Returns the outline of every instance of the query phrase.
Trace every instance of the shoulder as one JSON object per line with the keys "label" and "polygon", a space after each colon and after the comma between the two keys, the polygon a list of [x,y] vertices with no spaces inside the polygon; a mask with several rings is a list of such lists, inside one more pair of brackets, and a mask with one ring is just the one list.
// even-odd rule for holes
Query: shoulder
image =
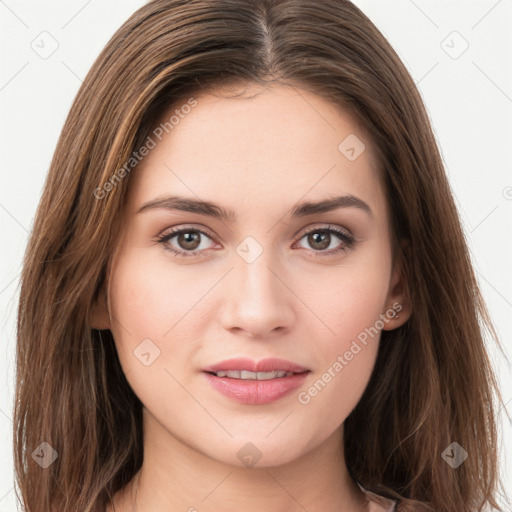
{"label": "shoulder", "polygon": [[396,501],[384,497],[367,490],[359,484],[358,484],[360,488],[365,494],[369,498],[368,512],[396,512]]}

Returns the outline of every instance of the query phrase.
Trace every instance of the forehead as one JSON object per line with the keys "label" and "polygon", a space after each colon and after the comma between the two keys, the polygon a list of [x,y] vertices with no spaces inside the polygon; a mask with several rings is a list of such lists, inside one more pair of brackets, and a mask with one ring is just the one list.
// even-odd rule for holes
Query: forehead
{"label": "forehead", "polygon": [[194,196],[238,209],[244,207],[253,211],[297,202],[301,197],[312,200],[343,193],[364,196],[378,211],[386,208],[374,146],[349,112],[308,91],[283,85],[275,85],[265,89],[253,86],[235,91],[236,97],[228,91],[213,91],[194,96],[194,107],[187,106],[187,98],[164,111],[150,134],[154,146],[140,162],[130,177],[130,202],[134,208],[142,202],[163,194]]}

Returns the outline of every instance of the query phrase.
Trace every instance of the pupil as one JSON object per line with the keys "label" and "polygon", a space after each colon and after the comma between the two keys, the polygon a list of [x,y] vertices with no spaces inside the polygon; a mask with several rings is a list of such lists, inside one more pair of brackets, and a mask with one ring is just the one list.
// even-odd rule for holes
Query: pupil
{"label": "pupil", "polygon": [[316,232],[312,234],[311,233],[310,238],[313,243],[313,245],[316,244],[320,244],[320,246],[316,248],[323,249],[324,249],[328,247],[330,242],[330,233]]}
{"label": "pupil", "polygon": [[197,233],[193,233],[189,232],[187,233],[183,233],[179,235],[179,242],[181,246],[187,249],[194,249],[198,246],[199,234]]}

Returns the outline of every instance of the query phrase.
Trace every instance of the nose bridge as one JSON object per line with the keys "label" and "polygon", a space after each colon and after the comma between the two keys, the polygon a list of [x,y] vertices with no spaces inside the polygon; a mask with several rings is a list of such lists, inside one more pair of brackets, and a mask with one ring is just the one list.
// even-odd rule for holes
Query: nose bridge
{"label": "nose bridge", "polygon": [[228,329],[238,328],[254,336],[263,336],[277,328],[289,327],[293,319],[292,306],[290,302],[290,292],[277,276],[281,273],[277,254],[269,248],[264,246],[251,237],[247,237],[236,249],[237,253],[234,257],[234,267],[228,287],[227,295],[222,316],[224,327]]}
{"label": "nose bridge", "polygon": [[237,248],[237,256],[235,259],[235,277],[239,286],[239,299],[253,302],[254,306],[261,307],[285,300],[282,289],[284,287],[275,274],[279,266],[276,254],[271,248],[270,244],[266,244],[265,248],[253,239],[248,239],[241,243]]}

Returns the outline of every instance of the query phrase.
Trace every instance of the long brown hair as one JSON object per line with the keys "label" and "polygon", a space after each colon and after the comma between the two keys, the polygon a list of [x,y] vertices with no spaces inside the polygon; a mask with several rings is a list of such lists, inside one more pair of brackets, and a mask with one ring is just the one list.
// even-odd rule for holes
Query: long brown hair
{"label": "long brown hair", "polygon": [[[481,511],[486,503],[498,508],[497,403],[502,401],[484,344],[486,331],[500,345],[480,292],[445,171],[425,108],[412,78],[389,43],[365,15],[348,0],[153,0],[135,12],[111,38],[88,74],[72,106],[54,154],[25,255],[17,323],[17,369],[14,420],[14,451],[16,478],[26,512],[103,512],[111,497],[130,481],[142,464],[142,405],[131,389],[120,366],[111,331],[90,328],[91,311],[109,276],[109,264],[120,233],[122,210],[130,177],[126,164],[147,137],[165,107],[222,84],[283,82],[307,89],[351,111],[366,130],[380,157],[380,169],[392,216],[393,237],[400,242],[413,312],[406,324],[392,331],[383,331],[375,370],[360,402],[345,422],[345,457],[350,474],[367,489],[399,501],[397,511],[432,510],[439,512]],[[455,441],[468,453],[467,461],[453,469],[441,455]]]}

